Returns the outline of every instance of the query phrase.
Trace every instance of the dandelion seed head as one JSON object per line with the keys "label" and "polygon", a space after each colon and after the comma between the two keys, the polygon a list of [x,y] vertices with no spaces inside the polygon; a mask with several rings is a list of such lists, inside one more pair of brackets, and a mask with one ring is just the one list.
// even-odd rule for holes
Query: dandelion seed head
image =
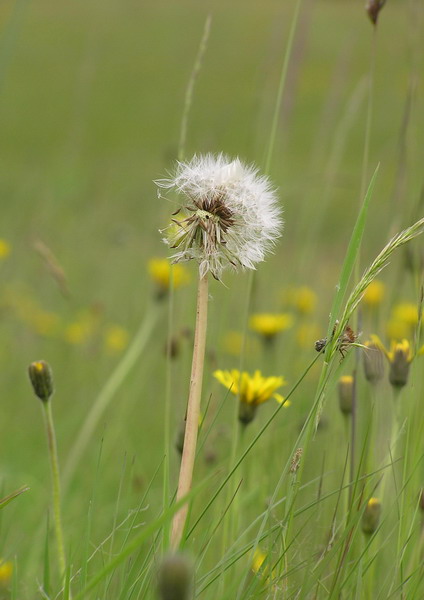
{"label": "dandelion seed head", "polygon": [[238,158],[232,160],[222,154],[217,155],[207,154],[203,156],[195,156],[188,162],[179,162],[173,177],[155,182],[161,188],[174,189],[178,194],[185,197],[178,220],[174,220],[172,236],[166,242],[177,251],[171,257],[174,262],[195,260],[199,263],[200,275],[205,275],[209,270],[218,280],[226,266],[254,269],[257,263],[263,261],[267,252],[271,250],[281,233],[283,222],[281,216],[281,211],[276,194],[268,178],[260,175],[255,167],[243,164]]}

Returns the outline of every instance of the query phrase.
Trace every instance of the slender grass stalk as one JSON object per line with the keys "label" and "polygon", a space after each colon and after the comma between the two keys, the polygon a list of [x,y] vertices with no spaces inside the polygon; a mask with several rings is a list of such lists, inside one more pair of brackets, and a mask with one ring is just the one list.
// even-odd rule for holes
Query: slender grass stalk
{"label": "slender grass stalk", "polygon": [[159,318],[160,310],[158,304],[154,303],[147,312],[133,341],[116,367],[113,371],[95,400],[75,441],[69,452],[68,458],[64,470],[64,474],[63,485],[66,490],[84,454],[96,428],[102,416],[117,392],[136,363],[146,346],[154,329],[155,325]]}
{"label": "slender grass stalk", "polygon": [[[177,502],[181,500],[191,489],[193,471],[196,452],[197,439],[199,420],[206,338],[208,298],[208,278],[207,274],[202,277],[199,275],[197,302],[196,323],[189,396],[187,408],[184,442],[177,493]],[[171,537],[171,546],[174,550],[179,546],[183,533],[189,507],[185,504],[175,515],[173,519]]]}
{"label": "slender grass stalk", "polygon": [[61,496],[60,479],[59,464],[56,438],[51,405],[51,399],[42,403],[46,429],[52,478],[52,489],[53,509],[54,525],[57,544],[59,567],[60,565],[61,578],[66,574],[66,560],[61,512]]}
{"label": "slender grass stalk", "polygon": [[268,175],[270,171],[271,163],[274,150],[279,119],[281,112],[281,106],[289,64],[293,46],[294,36],[296,31],[302,0],[297,0],[294,15],[292,19],[289,35],[279,82],[275,105],[272,122],[268,146],[265,161],[264,172]]}
{"label": "slender grass stalk", "polygon": [[197,55],[186,90],[182,120],[181,125],[179,142],[178,147],[178,160],[183,160],[184,159],[188,125],[188,120],[193,98],[194,87],[199,74],[204,56],[207,46],[210,33],[211,20],[212,20],[210,15],[208,15],[204,27],[203,35],[200,44]]}
{"label": "slender grass stalk", "polygon": [[[174,309],[174,268],[172,264],[170,270],[169,289],[168,312],[168,332],[166,350],[166,385],[164,415],[164,457],[163,480],[163,509],[170,505],[170,495],[169,491],[170,487],[170,462],[171,440],[170,428],[171,424],[172,388],[172,336]],[[163,537],[163,550],[166,551],[169,544],[169,524],[167,521],[164,526]]]}

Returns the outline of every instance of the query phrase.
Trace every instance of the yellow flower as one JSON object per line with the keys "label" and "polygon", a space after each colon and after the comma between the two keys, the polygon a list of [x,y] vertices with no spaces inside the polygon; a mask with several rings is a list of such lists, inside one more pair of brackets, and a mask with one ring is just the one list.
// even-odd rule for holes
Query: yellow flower
{"label": "yellow flower", "polygon": [[[259,370],[256,370],[253,375],[234,369],[229,371],[218,370],[214,372],[214,377],[235,395],[239,397],[240,402],[239,411],[239,420],[244,424],[249,423],[254,417],[258,406],[272,398],[276,399],[281,404],[285,399],[275,391],[280,387],[287,384],[283,377],[264,377]],[[285,406],[289,406],[286,401]]]}
{"label": "yellow flower", "polygon": [[110,325],[106,330],[104,334],[104,341],[107,352],[108,351],[111,353],[117,353],[121,352],[125,349],[128,344],[129,339],[129,335],[127,331],[123,328],[117,325]]}
{"label": "yellow flower", "polygon": [[0,558],[0,585],[4,586],[8,584],[11,578],[13,570],[13,563],[10,561],[4,561]]}
{"label": "yellow flower", "polygon": [[363,297],[363,301],[366,306],[373,308],[379,306],[382,302],[384,298],[385,292],[385,285],[382,281],[378,280],[373,280],[366,289]]}
{"label": "yellow flower", "polygon": [[270,340],[274,338],[278,333],[291,327],[293,323],[293,319],[291,315],[287,313],[276,314],[266,313],[261,313],[259,314],[255,314],[250,317],[249,324],[250,329],[264,337],[265,339]]}
{"label": "yellow flower", "polygon": [[306,315],[312,313],[315,308],[317,300],[317,295],[312,289],[306,286],[292,287],[284,293],[284,300],[301,315]]}
{"label": "yellow flower", "polygon": [[148,263],[148,271],[151,278],[158,286],[160,294],[162,295],[169,291],[171,276],[171,269],[172,267],[173,281],[174,289],[176,289],[185,285],[190,281],[190,275],[187,269],[183,265],[179,264],[172,265],[167,258],[151,258]]}
{"label": "yellow flower", "polygon": [[394,307],[392,312],[393,320],[405,323],[407,326],[412,327],[416,326],[418,322],[418,308],[416,304],[407,302],[404,302],[399,304]]}
{"label": "yellow flower", "polygon": [[389,379],[390,383],[395,387],[402,387],[407,384],[410,365],[414,357],[411,346],[408,340],[404,339],[400,342],[391,340],[390,350],[387,350],[377,335],[372,335],[371,338],[374,343],[384,352],[390,364]]}
{"label": "yellow flower", "polygon": [[301,348],[310,348],[314,346],[314,342],[318,339],[323,337],[323,333],[321,328],[317,325],[313,323],[301,323],[296,330],[295,336],[297,344]]}
{"label": "yellow flower", "polygon": [[225,335],[222,341],[222,347],[225,352],[230,355],[234,356],[239,357],[243,349],[245,350],[246,354],[251,355],[257,353],[259,348],[259,344],[257,340],[246,336],[245,341],[243,334],[237,331],[228,331]]}
{"label": "yellow flower", "polygon": [[9,243],[5,240],[1,238],[0,239],[0,260],[8,257],[11,251],[11,247]]}
{"label": "yellow flower", "polygon": [[37,310],[31,317],[31,321],[32,325],[37,333],[43,336],[54,336],[58,332],[60,325],[60,319],[58,315],[52,312]]}
{"label": "yellow flower", "polygon": [[267,557],[267,555],[258,548],[256,548],[254,554],[251,566],[252,571],[256,574],[257,573],[261,570],[262,566],[265,561]]}
{"label": "yellow flower", "polygon": [[387,338],[395,340],[400,340],[408,336],[410,332],[410,328],[408,324],[404,321],[397,320],[391,319],[387,322],[386,329]]}
{"label": "yellow flower", "polygon": [[381,513],[382,507],[381,502],[378,498],[372,497],[368,501],[363,514],[361,524],[362,531],[366,534],[371,534],[375,532],[379,524]]}

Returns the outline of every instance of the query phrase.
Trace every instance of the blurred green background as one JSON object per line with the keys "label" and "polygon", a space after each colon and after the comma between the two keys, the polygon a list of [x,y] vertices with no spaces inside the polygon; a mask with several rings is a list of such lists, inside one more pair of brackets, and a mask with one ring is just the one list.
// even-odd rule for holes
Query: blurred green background
{"label": "blurred green background", "polygon": [[[172,170],[177,154],[185,95],[208,14],[211,18],[210,37],[194,93],[185,155],[221,151],[264,167],[277,91],[295,5],[285,0],[197,1],[75,0],[71,2],[4,0],[0,6],[0,237],[10,245],[10,254],[0,261],[0,390],[2,395],[0,477],[5,493],[25,483],[32,489],[4,513],[0,550],[3,555],[28,557],[39,552],[24,541],[45,517],[50,483],[40,408],[32,395],[25,370],[31,361],[44,357],[53,367],[57,389],[54,405],[62,463],[96,396],[146,312],[155,290],[145,267],[150,256],[167,256],[158,229],[166,225],[173,205],[158,197],[154,181]],[[417,0],[387,2],[375,32],[360,1],[304,0],[296,31],[269,174],[284,204],[285,232],[272,257],[258,270],[253,298],[253,310],[281,311],[283,289],[292,285],[307,285],[316,291],[319,300],[313,327],[325,333],[331,299],[364,190],[377,164],[381,164],[365,233],[361,260],[364,267],[394,233],[423,215],[421,201],[424,130],[422,33],[423,8]],[[86,514],[92,484],[101,498],[95,528],[108,532],[125,454],[132,506],[160,463],[163,452],[162,429],[166,363],[163,350],[167,334],[166,310],[144,354],[102,419],[65,502],[65,528]],[[224,285],[212,283],[208,363],[204,397],[213,390],[217,404],[223,393],[211,380],[212,369],[237,367],[237,360],[225,354],[220,340],[228,329],[242,330],[247,277],[227,274]],[[289,335],[281,341],[274,356],[247,356],[248,368],[261,367],[266,374],[282,374],[292,383],[313,355],[313,347],[300,349]],[[190,361],[190,342],[186,342],[173,368],[173,436],[184,409]],[[189,265],[194,283],[176,293],[173,329],[193,328],[196,266]],[[289,420],[278,425],[290,448],[317,381],[311,376]],[[65,295],[34,246],[39,242],[49,249],[64,271],[70,292]],[[414,302],[413,283],[397,278],[403,256],[397,256],[386,277],[399,284],[391,294]],[[122,348],[106,348],[104,339],[109,327],[122,328]],[[371,114],[369,157],[364,168],[364,146],[368,110]],[[152,497],[161,498],[160,476]],[[283,453],[281,436],[271,445]],[[223,455],[230,444],[224,430]],[[176,474],[178,460],[173,456],[172,470]],[[268,484],[272,474],[259,474]],[[72,543],[78,545],[78,525]]]}

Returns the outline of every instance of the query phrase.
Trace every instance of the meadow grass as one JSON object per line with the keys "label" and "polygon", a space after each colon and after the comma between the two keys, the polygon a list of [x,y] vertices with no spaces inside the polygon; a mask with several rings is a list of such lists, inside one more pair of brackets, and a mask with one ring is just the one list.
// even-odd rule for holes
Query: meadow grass
{"label": "meadow grass", "polygon": [[[194,597],[209,599],[310,598],[418,599],[424,597],[423,396],[422,316],[423,300],[423,240],[419,235],[422,223],[387,246],[391,239],[423,218],[422,179],[424,115],[422,96],[422,7],[418,1],[386,3],[375,31],[360,4],[322,0],[210,3],[77,0],[70,4],[6,0],[0,8],[0,127],[2,143],[0,251],[0,384],[3,398],[0,430],[0,598],[157,599],[157,572],[168,550],[172,517],[187,501],[188,517],[182,547],[195,573]],[[225,273],[223,283],[211,281],[201,420],[192,492],[178,504],[174,502],[181,456],[176,448],[187,404],[195,311],[197,266],[187,264],[191,281],[159,299],[157,285],[148,274],[148,259],[166,254],[158,229],[166,226],[175,207],[172,195],[159,199],[153,182],[173,168],[176,158],[211,151],[237,155],[260,166],[278,187],[284,209],[285,231],[272,256],[252,275]],[[67,565],[64,579],[58,562],[48,456],[40,407],[26,375],[29,363],[43,358],[52,366],[55,389],[52,403],[61,472],[63,533]],[[212,376],[216,369],[237,369],[285,377],[287,385],[279,390],[291,406],[267,402],[245,428],[239,428],[237,398]],[[377,333],[386,346],[407,337],[412,351],[405,387],[394,388],[387,377],[396,359],[384,360],[384,377],[374,385],[365,379],[362,363],[366,349],[349,345],[344,359],[339,350],[347,322],[360,334],[358,346]],[[252,313],[290,313],[293,324],[268,343],[248,328]],[[343,416],[338,407],[337,386],[340,376],[355,375],[354,416]],[[372,533],[363,532],[371,498],[381,501],[381,513]],[[385,286],[380,298],[359,299],[375,275]],[[310,291],[306,308],[299,299],[300,285]],[[316,339],[328,339],[321,355],[314,348]]]}

